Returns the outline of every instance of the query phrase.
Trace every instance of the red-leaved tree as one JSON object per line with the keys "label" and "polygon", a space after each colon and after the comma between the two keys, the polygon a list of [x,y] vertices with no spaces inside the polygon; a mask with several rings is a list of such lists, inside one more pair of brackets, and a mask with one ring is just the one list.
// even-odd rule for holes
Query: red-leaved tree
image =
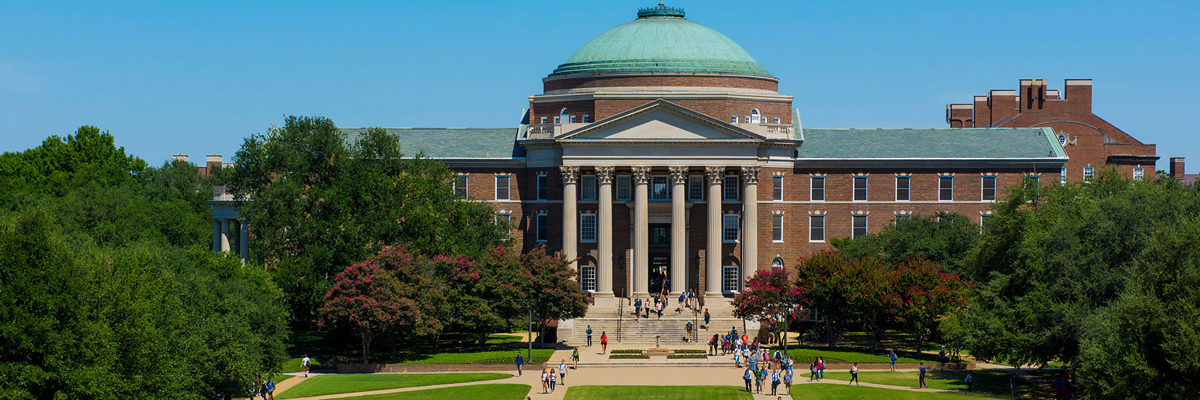
{"label": "red-leaved tree", "polygon": [[935,326],[937,319],[964,305],[967,300],[967,292],[971,285],[958,274],[949,274],[933,263],[923,259],[911,259],[897,266],[896,284],[900,298],[900,306],[899,315],[915,329],[916,351],[920,352],[926,329]]}
{"label": "red-leaved tree", "polygon": [[[766,270],[759,270],[746,282],[745,289],[738,293],[733,299],[734,315],[740,318],[747,319],[772,325],[778,324],[786,319],[794,317],[800,301],[799,291],[789,279],[788,273],[783,269],[773,269]],[[780,343],[784,343],[786,336],[786,328],[781,332],[777,329],[775,334]]]}

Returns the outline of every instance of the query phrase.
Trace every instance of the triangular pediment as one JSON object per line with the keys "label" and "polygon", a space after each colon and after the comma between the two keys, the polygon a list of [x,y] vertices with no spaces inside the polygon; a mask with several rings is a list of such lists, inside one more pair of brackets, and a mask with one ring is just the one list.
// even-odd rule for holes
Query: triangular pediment
{"label": "triangular pediment", "polygon": [[762,141],[762,137],[754,133],[664,100],[657,100],[599,121],[562,136],[558,141],[616,141],[620,142],[637,141],[657,142],[694,141],[700,142],[707,141],[723,142],[732,141]]}

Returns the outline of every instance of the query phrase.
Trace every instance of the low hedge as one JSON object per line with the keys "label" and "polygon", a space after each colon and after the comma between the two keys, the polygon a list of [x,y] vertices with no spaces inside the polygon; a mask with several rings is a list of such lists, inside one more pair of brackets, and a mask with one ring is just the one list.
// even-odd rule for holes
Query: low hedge
{"label": "low hedge", "polygon": [[612,354],[642,354],[643,350],[631,349],[617,349],[619,350],[613,350],[609,352]]}
{"label": "low hedge", "polygon": [[651,357],[641,354],[613,354],[609,356],[609,359],[648,359]]}
{"label": "low hedge", "polygon": [[706,359],[708,356],[704,354],[684,353],[686,354],[672,354],[667,356],[668,359]]}
{"label": "low hedge", "polygon": [[675,350],[674,353],[677,354],[707,354],[707,350],[693,349],[681,349],[679,350]]}

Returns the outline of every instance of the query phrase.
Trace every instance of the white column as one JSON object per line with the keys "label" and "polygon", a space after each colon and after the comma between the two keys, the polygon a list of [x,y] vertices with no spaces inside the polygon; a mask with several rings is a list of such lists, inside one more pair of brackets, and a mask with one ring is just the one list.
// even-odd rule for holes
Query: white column
{"label": "white column", "polygon": [[708,182],[708,191],[707,195],[708,209],[707,243],[706,250],[706,291],[709,296],[721,296],[722,264],[722,217],[721,207],[722,195],[722,187],[725,167],[706,167],[705,171]]}
{"label": "white column", "polygon": [[220,220],[215,219],[211,222],[213,222],[212,250],[216,252],[220,252],[220,246],[221,236],[220,234],[221,224]]}
{"label": "white column", "polygon": [[632,168],[635,188],[634,225],[634,259],[633,278],[634,286],[633,291],[635,296],[643,296],[648,294],[648,188],[650,167],[636,166]]}
{"label": "white column", "polygon": [[612,217],[613,183],[613,167],[609,166],[596,167],[597,179],[599,186],[598,232],[597,243],[599,256],[597,270],[597,296],[611,297],[613,293],[612,283],[613,253]]}
{"label": "white column", "polygon": [[758,176],[761,168],[756,166],[742,167],[741,174],[743,185],[743,210],[741,242],[742,257],[741,261],[742,283],[748,280],[757,270],[757,242],[758,234],[757,223],[758,219],[757,208],[757,190]]}
{"label": "white column", "polygon": [[220,247],[219,251],[224,252],[230,252],[230,240],[229,236],[230,224],[231,221],[227,219],[221,219],[220,222]]}
{"label": "white column", "polygon": [[560,166],[560,171],[564,189],[563,198],[563,212],[562,255],[573,269],[577,269],[577,246],[578,242],[577,235],[578,234],[577,225],[578,218],[577,211],[577,184],[579,173],[579,167],[573,166]]}
{"label": "white column", "polygon": [[685,208],[686,194],[686,187],[688,167],[684,166],[670,167],[672,206],[671,244],[670,285],[670,291],[675,294],[683,293],[686,289],[688,275],[686,271],[686,255],[687,237]]}
{"label": "white column", "polygon": [[239,249],[238,253],[243,262],[248,261],[248,245],[249,241],[248,232],[249,232],[247,223],[243,220],[240,220],[239,223]]}

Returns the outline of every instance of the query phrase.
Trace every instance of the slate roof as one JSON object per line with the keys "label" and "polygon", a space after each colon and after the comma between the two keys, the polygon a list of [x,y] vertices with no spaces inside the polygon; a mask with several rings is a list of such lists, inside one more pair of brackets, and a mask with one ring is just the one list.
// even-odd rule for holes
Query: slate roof
{"label": "slate roof", "polygon": [[[490,158],[507,159],[522,156],[516,143],[517,128],[384,128],[390,133],[399,136],[401,150],[405,156],[414,156],[422,151],[425,156],[433,158]],[[353,141],[367,128],[341,128],[346,133],[348,141]]]}
{"label": "slate roof", "polygon": [[1043,128],[948,128],[944,129],[803,129],[803,142],[798,151],[798,158],[803,159],[1009,159],[1066,158],[1065,153],[1054,136]]}

